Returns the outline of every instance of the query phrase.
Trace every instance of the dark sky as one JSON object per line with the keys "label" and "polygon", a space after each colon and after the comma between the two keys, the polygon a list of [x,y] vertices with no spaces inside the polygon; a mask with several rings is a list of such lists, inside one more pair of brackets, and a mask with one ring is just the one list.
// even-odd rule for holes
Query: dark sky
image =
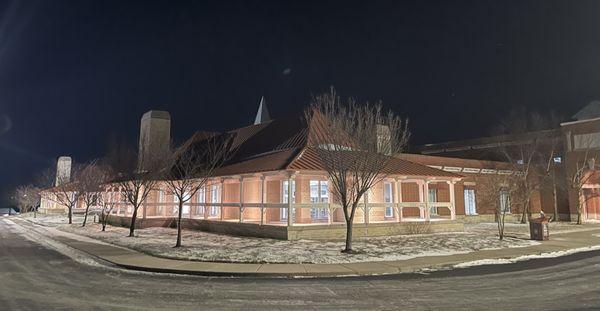
{"label": "dark sky", "polygon": [[349,1],[220,1],[215,3],[174,1],[42,1],[16,0],[0,2],[0,192],[6,192],[17,184],[26,182],[42,168],[52,165],[58,155],[71,155],[78,163],[103,155],[109,135],[121,136],[133,142],[137,139],[141,114],[150,109],[170,110],[173,122],[172,131],[175,140],[182,140],[196,130],[224,130],[246,125],[252,121],[261,95],[266,97],[272,116],[299,115],[307,104],[311,93],[320,93],[333,84],[343,96],[354,96],[362,100],[383,100],[384,105],[411,119],[413,145],[480,136],[489,133],[490,126],[512,107],[525,106],[532,110],[554,110],[568,116],[590,101],[600,97],[600,1],[366,1],[353,3]]}

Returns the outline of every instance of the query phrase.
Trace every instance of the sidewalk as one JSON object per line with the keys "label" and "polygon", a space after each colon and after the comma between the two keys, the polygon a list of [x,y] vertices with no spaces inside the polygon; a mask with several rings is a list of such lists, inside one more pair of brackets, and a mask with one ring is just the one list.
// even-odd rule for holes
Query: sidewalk
{"label": "sidewalk", "polygon": [[[53,239],[115,265],[124,268],[143,271],[214,276],[288,277],[316,277],[339,276],[393,274],[417,272],[425,270],[451,268],[456,265],[482,260],[489,261],[500,261],[525,256],[547,255],[554,252],[560,252],[589,247],[600,247],[600,228],[584,231],[552,234],[550,241],[544,241],[538,245],[526,247],[491,250],[484,250],[463,254],[421,257],[404,260],[377,262],[333,264],[254,264],[203,262],[159,258],[135,251],[101,242],[94,242],[92,238],[74,239],[64,235],[52,237]],[[16,223],[31,230],[37,231],[38,226],[24,220],[17,220]]]}

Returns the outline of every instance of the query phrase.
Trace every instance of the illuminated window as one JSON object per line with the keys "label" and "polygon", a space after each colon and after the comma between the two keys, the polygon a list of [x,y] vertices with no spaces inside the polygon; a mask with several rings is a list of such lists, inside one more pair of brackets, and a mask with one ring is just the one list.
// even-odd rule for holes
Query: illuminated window
{"label": "illuminated window", "polygon": [[[311,180],[309,183],[310,189],[310,197],[311,203],[329,203],[328,182],[326,181]],[[311,208],[311,219],[328,219],[328,208]]]}
{"label": "illuminated window", "polygon": [[[384,203],[392,203],[393,199],[392,184],[386,181],[383,185],[383,192]],[[393,217],[394,215],[393,210],[393,206],[386,206],[385,209],[385,217]]]}

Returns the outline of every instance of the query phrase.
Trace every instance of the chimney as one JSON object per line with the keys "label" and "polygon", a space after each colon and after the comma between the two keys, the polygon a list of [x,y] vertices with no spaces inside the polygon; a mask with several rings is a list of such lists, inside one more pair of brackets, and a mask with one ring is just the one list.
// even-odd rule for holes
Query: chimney
{"label": "chimney", "polygon": [[138,162],[140,169],[144,169],[146,164],[144,162],[148,163],[153,156],[164,154],[168,151],[170,140],[170,127],[171,121],[169,111],[150,110],[143,115],[141,119],[139,143]]}
{"label": "chimney", "polygon": [[377,151],[378,153],[382,153],[386,155],[391,155],[392,150],[391,141],[391,135],[389,126],[385,125],[378,124],[376,129],[377,133]]}
{"label": "chimney", "polygon": [[67,156],[60,156],[57,161],[57,164],[55,180],[55,186],[59,186],[67,183],[70,182],[71,172],[71,167],[72,161],[71,157]]}

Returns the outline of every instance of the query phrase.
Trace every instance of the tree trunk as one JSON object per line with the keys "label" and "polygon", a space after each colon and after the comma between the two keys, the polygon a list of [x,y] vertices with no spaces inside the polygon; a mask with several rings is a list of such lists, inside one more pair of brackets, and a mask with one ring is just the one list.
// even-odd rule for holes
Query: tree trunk
{"label": "tree trunk", "polygon": [[530,216],[529,209],[530,198],[529,195],[525,201],[525,202],[523,210],[522,217],[520,222],[523,224],[527,222],[528,218],[527,216]]}
{"label": "tree trunk", "polygon": [[177,224],[177,239],[175,247],[181,247],[181,223],[183,206],[183,202],[180,198],[179,203],[178,217]]}
{"label": "tree trunk", "polygon": [[352,218],[350,221],[346,221],[346,230],[345,249],[341,251],[343,252],[341,253],[351,253],[353,252],[352,248],[353,220]]}
{"label": "tree trunk", "polygon": [[68,208],[68,224],[72,224],[72,208],[70,205]]}
{"label": "tree trunk", "polygon": [[128,237],[134,237],[135,225],[137,217],[138,206],[134,206],[134,209],[132,215],[129,231],[129,233]]}
{"label": "tree trunk", "polygon": [[87,205],[86,203],[86,208],[84,216],[84,221],[83,219],[82,227],[85,227],[88,215],[89,207],[88,203]]}

